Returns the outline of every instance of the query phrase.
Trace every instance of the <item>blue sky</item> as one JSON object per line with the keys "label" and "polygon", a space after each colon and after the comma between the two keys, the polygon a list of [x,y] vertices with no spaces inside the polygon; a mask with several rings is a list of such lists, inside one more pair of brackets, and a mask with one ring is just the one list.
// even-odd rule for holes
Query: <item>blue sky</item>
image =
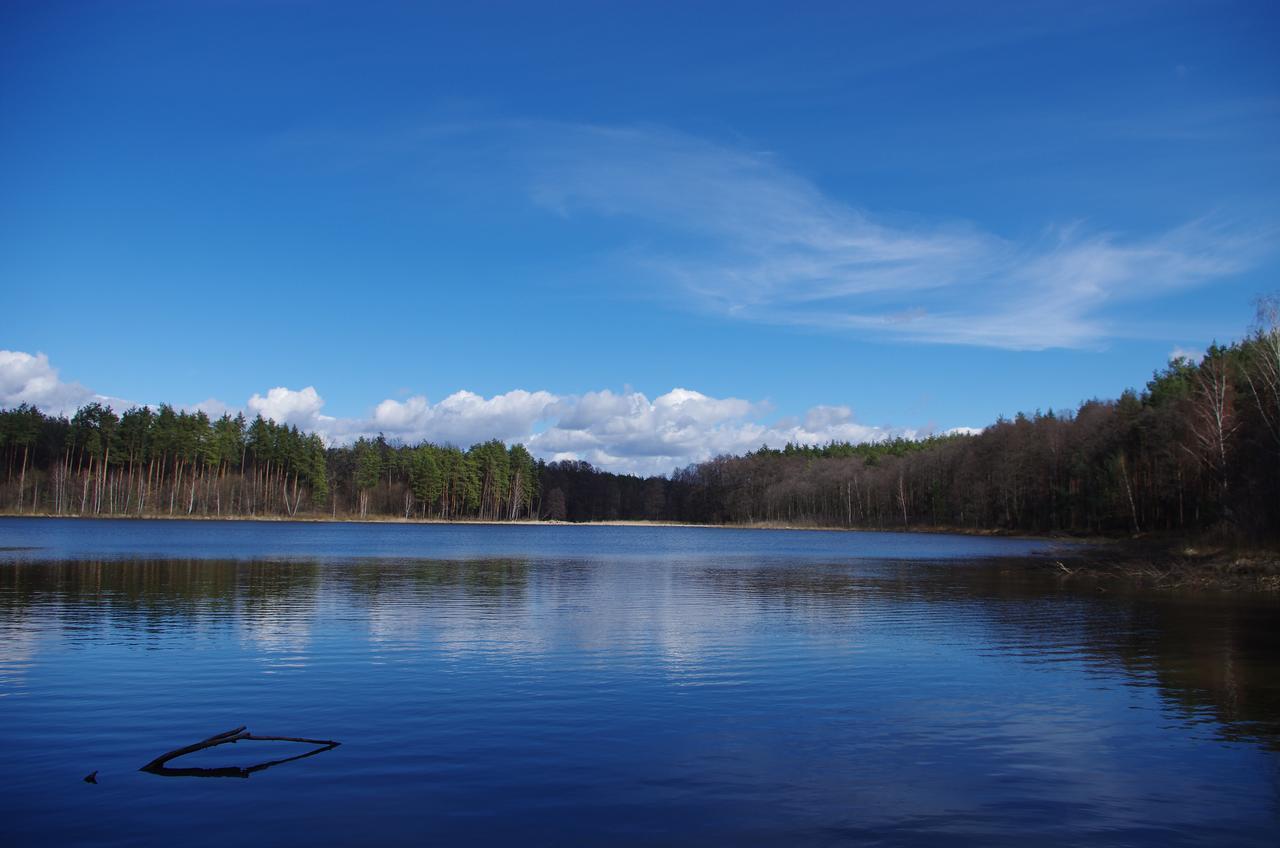
{"label": "blue sky", "polygon": [[854,438],[982,425],[1021,409],[1060,408],[1140,384],[1175,350],[1193,351],[1246,332],[1255,295],[1277,289],[1280,210],[1280,14],[1271,3],[921,4],[584,4],[37,3],[0,7],[0,349],[0,399],[58,407],[91,396],[261,411],[340,438],[380,430],[402,438],[532,438],[543,456],[580,456],[617,469],[656,470],[761,440]]}

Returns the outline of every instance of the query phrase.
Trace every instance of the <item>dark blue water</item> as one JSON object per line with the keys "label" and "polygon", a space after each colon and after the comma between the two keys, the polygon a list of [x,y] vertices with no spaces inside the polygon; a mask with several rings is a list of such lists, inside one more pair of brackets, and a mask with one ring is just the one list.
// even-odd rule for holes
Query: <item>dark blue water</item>
{"label": "dark blue water", "polygon": [[[1280,608],[1271,598],[1141,593],[1060,582],[1043,563],[1044,544],[1020,540],[877,534],[654,528],[59,521],[0,519],[0,842],[7,844],[874,844],[1273,845],[1280,822]],[[164,776],[137,771],[159,753],[240,725],[255,733],[339,740],[342,746],[235,777]],[[315,750],[291,743],[245,741],[201,751],[171,765],[193,769],[255,766]]]}

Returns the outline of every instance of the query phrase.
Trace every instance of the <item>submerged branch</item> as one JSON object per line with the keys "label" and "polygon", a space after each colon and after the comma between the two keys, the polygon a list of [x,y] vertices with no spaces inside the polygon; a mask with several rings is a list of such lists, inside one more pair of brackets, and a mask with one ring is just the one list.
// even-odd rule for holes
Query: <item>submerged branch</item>
{"label": "submerged branch", "polygon": [[[141,771],[166,776],[247,777],[254,772],[264,770],[272,766],[305,758],[334,748],[340,745],[338,741],[274,735],[255,735],[247,732],[246,726],[240,726],[231,730],[220,733],[195,743],[166,752],[141,767]],[[315,750],[278,760],[269,761],[246,767],[198,768],[168,768],[167,763],[182,756],[213,747],[241,741],[272,741],[293,742],[318,746]]]}

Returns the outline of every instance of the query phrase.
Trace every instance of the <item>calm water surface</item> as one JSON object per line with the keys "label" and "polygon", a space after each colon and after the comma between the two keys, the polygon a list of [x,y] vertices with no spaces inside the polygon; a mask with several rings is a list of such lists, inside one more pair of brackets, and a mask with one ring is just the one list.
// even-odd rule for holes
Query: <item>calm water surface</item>
{"label": "calm water surface", "polygon": [[[1129,592],[1063,583],[1028,561],[1046,546],[1023,540],[877,534],[658,528],[143,522],[0,519],[0,844],[670,844],[1275,845],[1280,825],[1280,608],[1273,598]],[[166,777],[137,771],[159,753],[243,724],[255,733],[340,739],[341,747],[234,778]],[[309,746],[248,741],[195,753],[174,767],[246,767],[308,752]]]}

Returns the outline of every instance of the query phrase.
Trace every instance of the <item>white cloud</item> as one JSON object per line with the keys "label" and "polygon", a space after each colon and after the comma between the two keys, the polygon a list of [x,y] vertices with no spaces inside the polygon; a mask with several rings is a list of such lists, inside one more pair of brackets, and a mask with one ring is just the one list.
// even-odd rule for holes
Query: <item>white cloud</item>
{"label": "white cloud", "polygon": [[13,407],[25,403],[35,405],[50,414],[71,415],[79,406],[96,401],[123,408],[131,405],[126,401],[94,393],[79,383],[62,381],[56,368],[51,365],[45,353],[31,354],[19,351],[0,350],[0,407]]}
{"label": "white cloud", "polygon": [[1186,348],[1179,346],[1175,346],[1169,353],[1168,358],[1170,362],[1180,359],[1186,359],[1193,363],[1198,363],[1204,358],[1204,350],[1193,348]]}
{"label": "white cloud", "polygon": [[[278,386],[249,397],[243,411],[320,434],[328,443],[344,443],[379,434],[411,444],[423,440],[467,446],[494,437],[508,443],[521,442],[544,459],[581,459],[610,470],[644,474],[661,473],[718,455],[744,453],[765,444],[779,448],[788,442],[810,444],[843,441],[860,442],[900,435],[913,436],[924,431],[875,427],[858,422],[848,406],[815,406],[799,417],[776,417],[768,403],[729,397],[718,398],[685,388],[677,388],[651,399],[641,392],[604,390],[577,395],[558,395],[545,391],[515,390],[489,397],[462,390],[433,403],[423,396],[383,400],[365,417],[338,418],[324,414],[324,399],[313,385],[300,389]],[[77,383],[63,383],[45,356],[0,351],[0,406],[33,403],[48,412],[67,414],[86,401],[101,400],[121,411],[133,405],[94,393]],[[183,408],[204,411],[212,417],[241,410],[212,398]]]}
{"label": "white cloud", "polygon": [[547,409],[558,401],[557,397],[545,391],[529,392],[521,389],[486,398],[468,391],[459,391],[432,405],[425,397],[416,396],[402,402],[390,399],[382,401],[374,409],[371,426],[381,433],[409,438],[420,438],[429,432],[435,440],[464,444],[483,439],[496,438],[507,441],[525,439],[536,423],[544,418]]}
{"label": "white cloud", "polygon": [[212,419],[218,418],[225,414],[235,415],[239,409],[216,398],[211,397],[199,402],[182,407],[186,412],[203,412]]}
{"label": "white cloud", "polygon": [[308,386],[300,390],[293,390],[283,387],[276,387],[269,390],[265,396],[256,393],[248,399],[247,408],[251,415],[259,415],[283,424],[289,424],[312,430],[320,429],[325,420],[320,414],[324,401],[313,386]]}
{"label": "white cloud", "polygon": [[1242,272],[1257,262],[1274,231],[1240,232],[1205,219],[1152,236],[1126,238],[1077,225],[1056,230],[1033,244],[1020,244],[964,224],[892,225],[828,195],[766,153],[735,149],[663,129],[541,125],[522,128],[534,201],[563,216],[590,215],[624,219],[647,238],[643,258],[632,260],[641,272],[675,285],[672,296],[726,316],[762,322],[814,326],[926,342],[1026,349],[1093,346],[1122,332],[1107,320],[1107,308],[1125,301],[1146,300]]}
{"label": "white cloud", "polygon": [[387,399],[378,404],[369,418],[335,419],[316,414],[316,429],[333,442],[380,434],[411,443],[421,440],[466,445],[492,438],[526,444],[534,454],[548,460],[579,459],[607,469],[645,474],[660,473],[720,454],[746,452],[766,443],[777,447],[789,442],[819,444],[834,440],[865,441],[903,432],[859,424],[848,407],[815,407],[801,420],[785,418],[769,422],[770,405],[736,398],[717,398],[684,388],[676,388],[651,400],[642,393],[605,390],[573,396],[517,390],[486,398],[468,391],[459,391],[434,404],[420,395],[402,401]]}
{"label": "white cloud", "polygon": [[610,266],[600,275],[631,295],[639,290],[675,306],[742,321],[799,326],[904,341],[1030,350],[1097,347],[1114,338],[1151,335],[1150,310],[1123,309],[1122,304],[1154,302],[1171,293],[1223,280],[1255,267],[1276,241],[1277,227],[1269,222],[1244,226],[1214,215],[1163,231],[1125,234],[1090,224],[1046,221],[1039,237],[1014,239],[960,219],[932,220],[885,215],[857,206],[856,188],[842,197],[828,193],[772,152],[708,140],[660,126],[604,126],[532,121],[443,124],[375,136],[312,134],[289,143],[377,153],[379,162],[396,155],[435,185],[456,180],[458,191],[507,193],[520,184],[534,204],[571,222],[590,217],[593,256],[598,256],[599,221],[617,223],[618,250],[603,252]]}
{"label": "white cloud", "polygon": [[865,441],[884,438],[897,432],[857,423],[848,407],[814,407],[801,420],[786,418],[768,422],[769,405],[735,398],[715,398],[679,387],[650,401],[643,393],[614,394],[608,390],[562,400],[556,407],[559,417],[551,427],[532,436],[527,443],[536,454],[555,459],[584,459],[605,468],[641,473],[658,473],[718,455],[744,453],[766,443],[777,448],[788,442],[818,444],[830,441]]}

